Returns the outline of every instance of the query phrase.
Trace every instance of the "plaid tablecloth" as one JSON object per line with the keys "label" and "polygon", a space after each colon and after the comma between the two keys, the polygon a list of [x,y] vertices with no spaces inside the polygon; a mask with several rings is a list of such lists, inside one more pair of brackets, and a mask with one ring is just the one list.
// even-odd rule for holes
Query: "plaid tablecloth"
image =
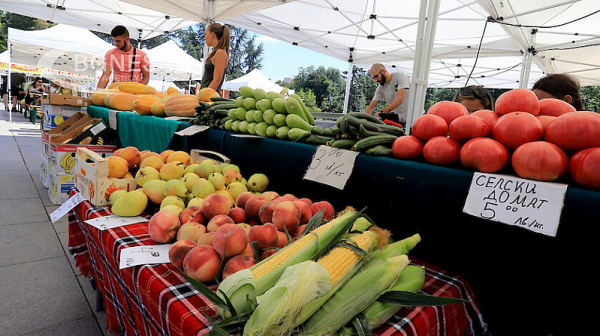
{"label": "plaid tablecloth", "polygon": [[[204,335],[208,333],[210,324],[204,315],[215,316],[215,306],[193,288],[171,264],[155,264],[119,269],[118,263],[121,249],[135,246],[154,245],[148,233],[147,222],[101,231],[85,223],[86,220],[112,214],[108,207],[95,207],[85,200],[69,213],[69,249],[76,261],[76,265],[83,275],[94,279],[98,290],[102,292],[107,319],[106,330],[112,334],[137,335]],[[466,280],[445,270],[413,258],[410,263],[426,267],[426,281],[420,292],[438,296],[460,297],[470,302],[437,307],[402,308],[399,313],[374,333],[384,336],[401,335],[413,336],[434,335],[462,336],[488,335],[487,326],[481,314],[475,295]],[[74,195],[77,191],[73,189],[69,194]]]}

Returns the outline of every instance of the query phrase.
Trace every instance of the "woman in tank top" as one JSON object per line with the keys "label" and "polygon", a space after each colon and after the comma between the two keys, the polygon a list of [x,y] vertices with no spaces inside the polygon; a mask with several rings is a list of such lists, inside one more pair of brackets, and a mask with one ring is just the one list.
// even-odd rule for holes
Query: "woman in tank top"
{"label": "woman in tank top", "polygon": [[224,81],[225,69],[228,63],[230,42],[230,31],[229,27],[218,23],[212,23],[206,27],[205,34],[205,42],[207,46],[212,47],[212,50],[205,61],[204,71],[201,83],[201,88],[209,87],[219,92]]}

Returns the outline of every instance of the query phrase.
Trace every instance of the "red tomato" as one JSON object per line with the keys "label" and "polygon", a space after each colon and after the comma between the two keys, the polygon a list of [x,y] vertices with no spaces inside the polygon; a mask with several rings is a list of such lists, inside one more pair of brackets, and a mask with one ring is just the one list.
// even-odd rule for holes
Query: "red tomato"
{"label": "red tomato", "polygon": [[539,115],[555,116],[557,117],[565,113],[572,112],[576,112],[575,107],[563,100],[552,98],[547,98],[539,101],[540,109]]}
{"label": "red tomato", "polygon": [[500,95],[496,101],[495,106],[495,112],[500,115],[502,115],[513,112],[527,112],[532,114],[535,116],[539,115],[540,109],[540,105],[537,96],[529,89],[520,88],[508,91]]}
{"label": "red tomato", "polygon": [[438,136],[427,141],[423,147],[423,156],[427,162],[437,165],[450,165],[460,161],[460,151],[461,145],[456,141],[445,136]]}
{"label": "red tomato", "polygon": [[469,114],[467,108],[463,105],[457,102],[449,101],[441,101],[432,105],[426,113],[436,115],[442,117],[446,121],[448,125],[457,117]]}
{"label": "red tomato", "polygon": [[567,113],[560,116],[547,127],[545,134],[544,139],[557,145],[567,152],[576,151],[592,147],[600,147],[600,114],[594,112],[584,111],[580,111],[575,113]]}
{"label": "red tomato", "polygon": [[472,115],[466,115],[457,118],[452,121],[449,126],[449,131],[450,137],[459,142],[463,143],[471,139],[478,137],[483,137],[489,134],[491,129],[489,125],[482,118]]}
{"label": "red tomato", "polygon": [[512,166],[515,171],[520,177],[543,181],[553,181],[563,176],[567,173],[569,165],[569,159],[563,150],[559,147],[551,143],[544,141],[535,141],[526,143],[518,147],[514,152],[511,159]]}
{"label": "red tomato", "polygon": [[423,145],[422,141],[417,137],[413,135],[409,136],[401,136],[397,138],[394,142],[392,146],[392,152],[394,156],[399,159],[411,159],[420,157],[422,155]]}
{"label": "red tomato", "polygon": [[422,140],[426,141],[436,136],[446,136],[448,133],[448,125],[446,121],[441,117],[436,115],[430,114],[425,114],[418,117],[413,124],[412,129],[412,134]]}
{"label": "red tomato", "polygon": [[535,117],[540,121],[544,130],[545,131],[550,124],[557,118],[556,116],[544,115],[539,115]]}
{"label": "red tomato", "polygon": [[487,136],[492,136],[491,132],[495,124],[499,118],[499,115],[495,112],[491,110],[479,110],[472,113],[471,114],[479,117],[483,119],[490,127],[490,132]]}
{"label": "red tomato", "polygon": [[592,147],[579,151],[572,155],[569,166],[570,175],[575,182],[585,187],[596,189],[600,189],[600,147]]}
{"label": "red tomato", "polygon": [[542,125],[536,117],[530,113],[522,112],[511,112],[501,116],[498,120],[493,129],[493,138],[503,144],[507,149],[512,150],[527,142],[541,140],[544,134],[544,130]]}
{"label": "red tomato", "polygon": [[463,167],[468,168],[472,168],[482,172],[489,173],[495,172],[501,170],[508,164],[509,156],[508,150],[500,143],[494,139],[483,137],[477,137],[466,142],[462,147],[460,151],[460,160]]}

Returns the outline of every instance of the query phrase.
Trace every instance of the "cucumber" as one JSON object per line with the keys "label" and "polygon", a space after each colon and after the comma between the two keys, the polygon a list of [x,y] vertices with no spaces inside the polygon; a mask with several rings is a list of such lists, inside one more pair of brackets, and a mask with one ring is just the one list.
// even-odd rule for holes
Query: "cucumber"
{"label": "cucumber", "polygon": [[318,145],[327,145],[328,142],[334,140],[334,139],[330,137],[322,136],[314,134],[311,134],[306,140],[306,142],[311,144]]}
{"label": "cucumber", "polygon": [[304,132],[306,133],[302,133],[294,142],[304,142],[313,134],[310,132]]}
{"label": "cucumber", "polygon": [[325,136],[334,137],[341,132],[340,128],[337,126],[331,126],[333,127],[329,127],[323,130]]}
{"label": "cucumber", "polygon": [[346,116],[341,116],[343,117],[338,118],[339,124],[340,133],[343,134],[347,134],[348,130],[348,120]]}
{"label": "cucumber", "polygon": [[398,136],[404,135],[404,131],[399,127],[391,125],[383,124],[377,124],[366,120],[362,120],[352,116],[344,116],[349,125],[359,128],[361,124],[368,130]]}
{"label": "cucumber", "polygon": [[351,149],[357,151],[363,152],[370,148],[374,147],[378,145],[384,145],[391,146],[398,136],[387,134],[382,134],[380,135],[372,136],[362,139],[358,141],[353,145]]}
{"label": "cucumber", "polygon": [[311,130],[313,126],[299,116],[295,114],[288,114],[286,118],[286,123],[288,127],[293,128],[298,128],[302,129],[306,131],[311,131]]}
{"label": "cucumber", "polygon": [[234,102],[234,100],[231,100],[233,99],[218,96],[218,98],[216,95],[215,97],[211,97],[210,99],[212,102],[223,101],[230,102]]}
{"label": "cucumber", "polygon": [[379,118],[373,115],[365,113],[359,112],[351,112],[347,113],[348,116],[352,116],[357,118],[367,120],[375,123],[384,125],[385,123]]}
{"label": "cucumber", "polygon": [[368,130],[361,124],[359,127],[359,137],[360,139],[372,136],[384,134],[376,131],[372,131]]}
{"label": "cucumber", "polygon": [[365,151],[366,154],[373,155],[392,155],[392,148],[389,147],[384,145],[377,145],[377,146],[370,148]]}
{"label": "cucumber", "polygon": [[229,110],[225,109],[216,109],[214,112],[217,117],[227,117],[229,112]]}
{"label": "cucumber", "polygon": [[341,139],[333,141],[330,145],[331,147],[343,149],[351,149],[353,145],[354,146],[357,141],[352,139]]}
{"label": "cucumber", "polygon": [[225,109],[227,110],[235,108],[237,109],[238,108],[236,104],[234,103],[227,103],[223,104],[214,104],[206,111],[211,112],[218,109]]}
{"label": "cucumber", "polygon": [[311,128],[311,133],[319,135],[325,135],[325,132],[322,127],[316,125]]}
{"label": "cucumber", "polygon": [[304,134],[309,133],[310,135],[310,131],[305,130],[300,128],[292,127],[288,132],[288,138],[293,141],[297,140],[299,138]]}

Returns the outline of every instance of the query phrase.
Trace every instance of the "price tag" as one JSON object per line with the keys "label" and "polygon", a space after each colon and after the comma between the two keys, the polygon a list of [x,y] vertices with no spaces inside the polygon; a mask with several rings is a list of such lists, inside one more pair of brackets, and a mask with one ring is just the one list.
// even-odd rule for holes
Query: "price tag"
{"label": "price tag", "polygon": [[564,203],[567,185],[519,178],[503,175],[479,173],[475,173],[473,177],[468,195],[462,212],[484,219],[521,227],[528,230],[549,236],[555,237],[558,229],[560,217]]}
{"label": "price tag", "polygon": [[56,223],[59,219],[63,217],[70,211],[86,199],[79,193],[77,193],[71,197],[60,206],[54,211],[50,214],[50,218],[52,223]]}
{"label": "price tag", "polygon": [[113,110],[109,110],[109,127],[115,130],[119,129],[118,128],[118,115],[119,111]]}
{"label": "price tag", "polygon": [[204,125],[194,125],[186,128],[177,132],[174,133],[181,136],[188,136],[192,135],[205,131],[211,127]]}
{"label": "price tag", "polygon": [[161,245],[138,246],[121,249],[119,269],[122,269],[140,265],[162,263],[168,263],[170,262],[168,254],[170,248],[173,244],[159,244]]}
{"label": "price tag", "polygon": [[110,215],[91,219],[84,222],[102,231],[105,230],[114,228],[148,221],[146,218],[140,216],[132,217],[123,217],[115,215]]}
{"label": "price tag", "polygon": [[103,122],[99,122],[99,123],[95,125],[95,126],[90,129],[90,132],[94,135],[96,135],[105,129],[106,129],[106,127]]}
{"label": "price tag", "polygon": [[360,153],[322,145],[318,147],[313,155],[312,160],[305,174],[304,179],[313,181],[332,186],[341,190],[343,190],[348,179],[351,175],[356,157]]}

